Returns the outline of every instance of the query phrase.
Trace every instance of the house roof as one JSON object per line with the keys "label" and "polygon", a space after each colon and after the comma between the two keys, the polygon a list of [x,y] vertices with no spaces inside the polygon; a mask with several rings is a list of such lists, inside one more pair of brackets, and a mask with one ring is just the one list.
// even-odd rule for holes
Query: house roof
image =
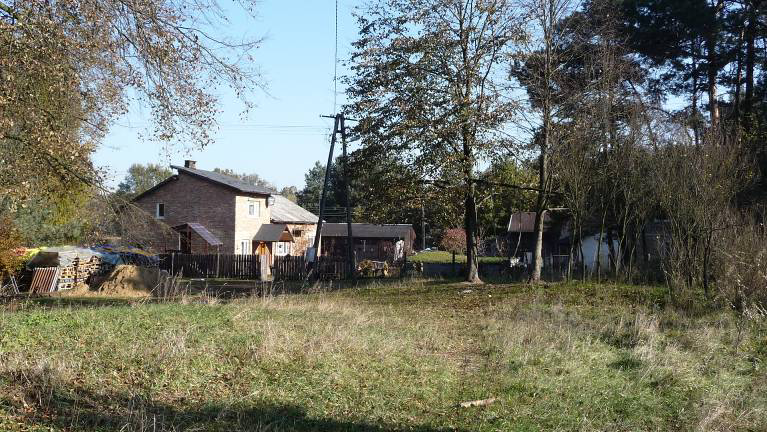
{"label": "house roof", "polygon": [[131,201],[136,201],[140,198],[150,194],[151,193],[160,188],[166,184],[172,181],[177,180],[178,175],[172,175],[154,186],[139,194],[131,199]]}
{"label": "house roof", "polygon": [[[536,212],[516,212],[511,215],[507,229],[507,232],[534,232]],[[551,223],[551,218],[548,211],[544,215],[544,231],[548,229],[549,224]]]}
{"label": "house roof", "polygon": [[223,185],[236,190],[240,192],[264,195],[270,195],[276,192],[267,188],[251,184],[240,180],[234,177],[225,174],[193,168],[188,168],[181,166],[171,165],[172,168],[176,169],[180,173],[184,173]]}
{"label": "house roof", "polygon": [[293,237],[285,224],[263,224],[253,238],[254,241],[272,242],[283,241],[293,241]]}
{"label": "house roof", "polygon": [[206,241],[209,245],[214,246],[220,246],[224,243],[218,239],[215,235],[202,225],[198,223],[189,222],[183,224],[177,225],[171,228],[177,231],[187,227],[196,233]]}
{"label": "house roof", "polygon": [[[360,223],[352,223],[352,236],[362,238],[412,238],[415,233],[411,224],[387,224],[383,225]],[[347,223],[324,223],[322,230],[322,237],[347,237]]]}
{"label": "house roof", "polygon": [[317,223],[318,217],[312,213],[296,204],[284,196],[274,194],[276,195],[271,195],[276,199],[271,209],[271,221],[277,223]]}

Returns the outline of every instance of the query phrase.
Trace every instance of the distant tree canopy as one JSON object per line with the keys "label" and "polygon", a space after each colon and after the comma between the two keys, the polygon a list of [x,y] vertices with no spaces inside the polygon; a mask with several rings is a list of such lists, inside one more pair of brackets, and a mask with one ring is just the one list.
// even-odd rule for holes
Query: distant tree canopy
{"label": "distant tree canopy", "polygon": [[276,187],[270,182],[262,178],[258,174],[252,173],[250,174],[238,173],[231,169],[214,168],[213,172],[224,174],[238,179],[246,183],[276,191]]}
{"label": "distant tree canopy", "polygon": [[118,186],[116,194],[125,200],[129,200],[151,188],[173,175],[173,171],[168,167],[157,164],[150,163],[145,165],[141,164],[133,164],[129,167],[127,175],[124,179]]}
{"label": "distant tree canopy", "polygon": [[280,194],[294,203],[298,201],[298,194],[299,192],[296,186],[287,186],[285,187],[284,187],[280,190]]}
{"label": "distant tree canopy", "polygon": [[276,192],[294,202],[297,202],[298,198],[297,197],[299,192],[295,186],[288,186],[284,187],[278,191],[276,186],[272,183],[262,178],[257,174],[253,173],[249,174],[245,174],[237,173],[230,169],[225,169],[215,168],[214,172],[225,174],[239,179],[247,183],[265,188]]}
{"label": "distant tree canopy", "polygon": [[[319,207],[324,183],[325,173],[325,165],[318,161],[305,173],[305,187],[297,193],[297,203],[301,206],[317,214],[319,213]],[[337,197],[338,189],[337,185],[339,181],[337,174],[337,163],[331,166],[326,204],[326,208],[338,208],[342,201],[337,200],[342,196]]]}

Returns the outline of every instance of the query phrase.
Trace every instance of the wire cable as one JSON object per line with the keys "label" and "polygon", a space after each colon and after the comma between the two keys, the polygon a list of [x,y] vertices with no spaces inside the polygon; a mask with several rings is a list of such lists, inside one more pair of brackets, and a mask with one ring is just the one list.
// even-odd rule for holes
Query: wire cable
{"label": "wire cable", "polygon": [[334,76],[333,105],[333,112],[335,115],[337,108],[337,82],[338,50],[338,0],[335,0],[335,37],[334,60]]}

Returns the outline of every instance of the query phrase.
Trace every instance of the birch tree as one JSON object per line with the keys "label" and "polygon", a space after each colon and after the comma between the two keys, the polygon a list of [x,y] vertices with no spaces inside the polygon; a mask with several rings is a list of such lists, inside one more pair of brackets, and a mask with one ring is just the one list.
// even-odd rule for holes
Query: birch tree
{"label": "birch tree", "polygon": [[519,119],[520,126],[529,128],[532,147],[538,152],[538,190],[535,207],[536,216],[534,227],[535,244],[530,282],[535,283],[540,281],[543,262],[543,243],[544,217],[549,205],[554,183],[551,173],[551,153],[563,129],[557,127],[565,94],[561,85],[566,81],[563,65],[571,59],[573,55],[566,45],[569,29],[565,26],[560,25],[560,21],[578,7],[574,0],[534,0],[520,5],[528,22],[526,33],[529,37],[519,46],[510,75],[526,90],[528,114]]}

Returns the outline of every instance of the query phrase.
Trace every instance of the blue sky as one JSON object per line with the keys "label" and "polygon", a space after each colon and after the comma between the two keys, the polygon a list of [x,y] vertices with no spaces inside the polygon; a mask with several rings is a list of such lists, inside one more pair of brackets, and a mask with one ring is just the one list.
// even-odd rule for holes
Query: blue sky
{"label": "blue sky", "polygon": [[[332,120],[319,118],[320,114],[331,114],[333,110],[335,0],[260,0],[257,8],[258,17],[253,20],[240,11],[231,14],[230,34],[236,37],[246,34],[252,36],[266,36],[264,43],[255,53],[255,60],[267,83],[269,95],[257,91],[254,97],[255,107],[242,119],[243,105],[223,88],[220,92],[221,101],[218,132],[214,133],[215,142],[205,149],[186,152],[179,149],[167,151],[162,144],[142,140],[139,135],[147,126],[148,110],[137,105],[114,125],[101,147],[94,156],[94,162],[108,172],[108,185],[114,187],[125,175],[129,166],[134,163],[183,163],[183,159],[195,159],[201,169],[229,168],[238,172],[255,173],[279,187],[292,185],[302,188],[305,172],[318,160],[326,161]],[[339,58],[348,58],[352,43],[357,37],[357,28],[352,13],[356,0],[339,0]],[[343,94],[339,94],[339,105],[343,100]],[[339,75],[344,71],[339,64]],[[339,82],[339,93],[344,91]]]}

